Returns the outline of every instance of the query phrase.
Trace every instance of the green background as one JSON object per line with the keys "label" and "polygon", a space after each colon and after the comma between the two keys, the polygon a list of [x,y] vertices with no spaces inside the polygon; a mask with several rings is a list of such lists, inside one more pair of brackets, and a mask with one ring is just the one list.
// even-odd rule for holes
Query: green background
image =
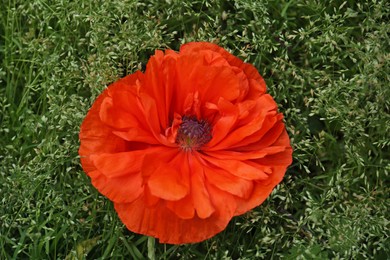
{"label": "green background", "polygon": [[162,259],[390,259],[389,243],[390,75],[390,4],[386,1],[256,1],[252,0],[222,1],[200,0],[93,1],[37,0],[32,1],[0,0],[0,259],[108,259],[141,259],[147,257],[146,238],[128,231],[119,220],[111,203],[94,189],[80,167],[77,151],[79,126],[95,98],[110,83],[145,66],[155,49],[178,49],[181,44],[190,41],[209,41],[217,43],[245,61],[254,64],[266,81],[269,93],[275,98],[285,119],[294,150],[294,161],[285,178],[265,203],[247,214],[233,219],[226,230],[211,239],[199,244],[177,246],[156,244],[156,256]]}

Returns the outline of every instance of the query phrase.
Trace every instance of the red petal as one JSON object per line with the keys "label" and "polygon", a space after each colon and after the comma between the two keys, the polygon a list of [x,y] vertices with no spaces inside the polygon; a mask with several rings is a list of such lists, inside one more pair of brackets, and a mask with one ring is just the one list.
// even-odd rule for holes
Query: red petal
{"label": "red petal", "polygon": [[239,119],[245,119],[248,115],[252,114],[251,111],[256,105],[256,102],[252,100],[246,100],[248,101],[241,102],[237,104],[238,109]]}
{"label": "red petal", "polygon": [[[156,99],[161,99],[165,97],[165,110],[167,114],[168,118],[168,120],[172,120],[169,116],[173,115],[176,112],[181,112],[173,109],[173,108],[176,104],[177,99],[174,99],[175,93],[177,93],[178,85],[177,86],[176,73],[176,61],[178,54],[174,51],[172,55],[165,56],[162,69],[165,81],[165,93],[163,97],[159,96],[160,97],[156,97]],[[175,102],[172,101],[175,100]]]}
{"label": "red petal", "polygon": [[252,160],[256,163],[264,165],[281,166],[287,166],[291,164],[292,162],[292,151],[291,147],[287,147],[283,152],[266,156],[266,157],[254,160]]}
{"label": "red petal", "polygon": [[127,141],[140,142],[146,143],[149,144],[157,144],[161,143],[156,140],[156,139],[151,133],[140,128],[132,128],[128,130],[124,132],[125,131],[113,131],[113,134]]}
{"label": "red petal", "polygon": [[202,99],[211,102],[216,101],[220,98],[231,101],[235,99],[239,96],[240,92],[240,88],[238,79],[233,71],[230,67],[204,67],[203,72],[202,70],[195,74],[200,84],[199,89]]}
{"label": "red petal", "polygon": [[115,202],[122,203],[126,203],[131,202],[140,196],[143,192],[143,180],[141,174],[139,173],[128,174],[128,175],[115,178],[108,178],[103,174],[97,170],[90,172],[91,181],[94,187],[102,194],[111,200]]}
{"label": "red petal", "polygon": [[127,142],[112,133],[112,129],[102,122],[100,119],[99,113],[103,100],[108,97],[109,91],[114,90],[121,89],[124,87],[124,83],[132,82],[142,75],[141,73],[135,73],[135,74],[119,80],[120,83],[115,83],[109,86],[95,101],[86,116],[80,128],[80,135],[79,133],[80,143],[79,154],[81,158],[82,167],[88,175],[90,171],[95,170],[95,166],[89,158],[89,155],[97,153],[104,153],[121,152],[127,150]]}
{"label": "red petal", "polygon": [[208,218],[215,210],[214,206],[212,205],[209,193],[205,185],[204,168],[197,159],[192,158],[191,159],[192,155],[190,155],[190,166],[192,170],[191,177],[191,193],[193,201],[198,217],[202,219]]}
{"label": "red petal", "polygon": [[143,76],[142,73],[136,73],[131,75],[117,81],[109,86],[105,92],[101,96],[103,101],[100,106],[99,111],[100,119],[104,122],[110,126],[114,128],[119,128],[138,127],[139,124],[143,122],[142,117],[140,118],[141,111],[136,101],[137,99],[136,92],[137,90],[136,83]]}
{"label": "red petal", "polygon": [[83,130],[80,134],[80,143],[79,154],[81,159],[81,163],[84,170],[87,174],[91,171],[96,169],[92,161],[90,160],[89,155],[97,152],[101,153],[108,152],[106,153],[126,151],[127,147],[126,142],[122,139],[114,135],[109,131],[99,125],[101,131],[97,130]]}
{"label": "red petal", "polygon": [[228,159],[233,160],[246,160],[264,158],[265,156],[274,154],[282,152],[287,149],[286,146],[270,146],[272,147],[267,147],[260,150],[248,151],[243,152],[235,151],[224,150],[220,151],[204,151],[204,153],[215,158],[222,160]]}
{"label": "red petal", "polygon": [[180,47],[180,54],[194,53],[206,50],[210,50],[218,53],[224,57],[229,64],[236,67],[240,68],[251,81],[250,86],[250,93],[247,95],[253,96],[256,92],[256,95],[263,94],[266,90],[266,86],[264,80],[260,75],[255,67],[251,64],[245,63],[241,60],[228,52],[224,49],[218,45],[207,42],[192,42],[185,44]]}
{"label": "red petal", "polygon": [[208,167],[204,166],[204,170],[207,181],[211,184],[215,186],[219,189],[242,198],[248,198],[251,193],[252,193],[253,185],[252,181],[240,178],[220,168],[214,167]]}
{"label": "red petal", "polygon": [[139,174],[143,160],[146,151],[137,151],[125,152],[121,153],[109,154],[105,153],[96,155],[91,155],[90,157],[96,168],[98,170],[108,178],[113,178],[122,176],[137,172]]}
{"label": "red petal", "polygon": [[140,93],[139,96],[141,104],[143,114],[145,115],[144,121],[146,122],[150,130],[155,137],[155,138],[159,140],[160,139],[161,131],[160,122],[158,112],[158,108],[156,102],[156,100],[145,93]]}
{"label": "red petal", "polygon": [[188,95],[192,93],[192,95],[196,92],[199,85],[198,76],[200,72],[198,69],[202,70],[203,66],[203,61],[200,57],[192,56],[187,56],[184,58],[180,58],[176,61],[175,66],[175,73],[176,77],[174,81],[175,85],[175,90],[173,93],[172,106],[173,104],[173,111],[183,115],[185,107],[184,103]]}
{"label": "red petal", "polygon": [[259,140],[259,135],[261,136],[265,134],[269,129],[277,120],[277,114],[275,110],[276,108],[276,104],[269,95],[263,95],[252,109],[253,111],[248,112],[254,114],[237,121],[238,127],[230,132],[220,143],[216,144],[207,150],[220,150],[229,149],[234,147],[243,146],[242,140],[251,136],[254,135],[256,136],[255,141]]}
{"label": "red petal", "polygon": [[[209,148],[213,149],[214,146],[226,137],[231,130],[232,128],[235,124],[237,120],[238,115],[237,112],[236,107],[228,101],[225,101],[227,100],[221,98],[218,103],[217,107],[220,114],[221,114],[219,119],[217,119],[213,126],[212,133],[212,138],[210,142],[205,146],[205,150],[208,150]],[[209,106],[211,105],[210,103]]]}
{"label": "red petal", "polygon": [[222,160],[216,159],[210,156],[202,155],[202,158],[207,161],[213,165],[222,169],[238,177],[249,180],[263,180],[268,178],[268,175],[266,173],[267,169],[262,166],[253,164],[249,162],[245,162],[236,160]]}
{"label": "red petal", "polygon": [[254,189],[249,199],[237,199],[237,209],[235,215],[240,215],[250,210],[264,202],[271,193],[275,186],[282,180],[284,175],[286,171],[286,166],[280,167],[273,167],[273,172],[270,176],[270,178],[265,181],[258,181],[254,182]]}
{"label": "red petal", "polygon": [[105,154],[94,155],[90,156],[90,159],[96,169],[89,174],[92,180],[92,184],[104,195],[116,202],[128,202],[132,201],[140,195],[144,191],[143,184],[144,180],[141,174],[141,166],[145,155],[154,151],[162,152],[162,148],[158,147],[154,148],[149,148],[146,150],[135,151],[112,154],[103,153]]}
{"label": "red petal", "polygon": [[143,170],[143,174],[146,176],[150,176],[147,183],[152,195],[156,196],[163,199],[175,201],[183,198],[190,193],[189,182],[189,174],[188,170],[185,170],[186,163],[182,162],[186,160],[182,153],[176,148],[174,148],[158,154],[145,156]]}
{"label": "red petal", "polygon": [[200,242],[211,237],[225,229],[236,210],[236,201],[233,196],[210,185],[206,187],[211,196],[212,204],[216,206],[216,210],[209,218],[201,219],[196,216],[190,219],[182,219],[165,206],[164,202],[160,201],[155,207],[145,207],[144,197],[140,197],[132,203],[123,204],[115,203],[115,209],[123,223],[127,226],[128,229],[134,232],[159,238],[160,243],[178,244],[193,243]]}
{"label": "red petal", "polygon": [[239,151],[256,150],[260,148],[254,148],[256,145],[261,147],[261,149],[268,146],[273,143],[265,138],[268,138],[267,133],[271,133],[274,136],[280,135],[284,128],[284,124],[280,125],[282,118],[280,113],[276,116],[272,115],[267,115],[263,122],[260,130],[242,140],[240,143],[231,147]]}
{"label": "red petal", "polygon": [[162,68],[162,64],[164,59],[164,55],[162,51],[156,51],[154,56],[150,58],[147,64],[145,72],[145,79],[143,83],[143,88],[148,94],[151,97],[156,101],[156,105],[158,108],[157,112],[161,128],[164,129],[168,127],[168,115],[169,111],[167,109],[166,98],[169,98],[171,95],[171,88],[165,85],[165,82]]}
{"label": "red petal", "polygon": [[[264,115],[259,115],[258,117],[248,124],[239,128],[231,133],[230,135],[218,144],[208,150],[222,150],[226,149],[249,150],[256,150],[250,145],[256,143],[261,144],[263,136],[272,129],[276,126],[277,127],[277,122],[282,119],[271,112],[268,114]],[[276,127],[275,131],[280,131]],[[263,148],[265,146],[260,146]]]}
{"label": "red petal", "polygon": [[220,97],[221,97],[227,100],[234,100],[240,95],[240,89],[239,80],[236,76],[235,72],[229,66],[211,66],[205,63],[205,59],[204,58],[207,52],[203,52],[195,55],[185,55],[180,57],[177,61],[176,67],[177,83],[178,84],[177,91],[178,92],[175,100],[178,104],[175,111],[180,113],[183,109],[183,99],[190,93],[199,92],[199,99],[203,102],[207,102],[205,101],[216,103]]}
{"label": "red petal", "polygon": [[148,186],[145,186],[144,191],[144,193],[145,203],[147,207],[151,207],[156,206],[159,201],[161,200],[160,198],[153,195],[152,195]]}
{"label": "red petal", "polygon": [[191,196],[187,196],[177,201],[168,201],[166,202],[166,206],[180,218],[183,219],[191,219],[193,218],[195,214],[195,210],[193,202]]}

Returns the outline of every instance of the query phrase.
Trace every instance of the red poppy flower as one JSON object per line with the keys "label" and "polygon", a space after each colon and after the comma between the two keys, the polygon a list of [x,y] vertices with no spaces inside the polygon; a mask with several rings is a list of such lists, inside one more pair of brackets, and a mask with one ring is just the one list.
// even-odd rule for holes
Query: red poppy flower
{"label": "red poppy flower", "polygon": [[267,94],[265,82],[253,66],[242,61],[217,45],[203,42],[195,42],[182,45],[179,53],[169,50],[155,52],[148,62],[145,73],[139,72],[127,76],[112,84],[97,98],[81,126],[80,137],[81,144],[79,152],[83,169],[88,175],[99,192],[114,202],[117,214],[130,231],[159,238],[162,243],[178,244],[198,242],[211,237],[224,229],[233,216],[240,215],[261,204],[281,180],[292,160],[292,151],[281,113],[277,113],[277,105],[271,96]]}

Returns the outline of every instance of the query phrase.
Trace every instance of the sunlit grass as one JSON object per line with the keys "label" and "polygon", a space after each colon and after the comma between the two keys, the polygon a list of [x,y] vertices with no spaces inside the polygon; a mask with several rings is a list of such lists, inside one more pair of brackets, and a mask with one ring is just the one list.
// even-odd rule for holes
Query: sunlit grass
{"label": "sunlit grass", "polygon": [[156,255],[162,259],[278,259],[283,257],[289,259],[390,259],[388,204],[390,159],[390,30],[389,23],[390,5],[385,1],[332,1],[330,5],[320,1],[257,1],[245,0],[229,1],[191,0],[107,1],[31,1],[1,0],[0,16],[0,259],[43,259],[110,258],[139,259],[146,258],[147,242],[145,237],[129,232],[119,220],[110,202],[97,192],[81,169],[77,153],[79,125],[96,96],[110,83],[123,76],[143,68],[155,49],[171,48],[177,50],[182,43],[190,41],[211,41],[219,44],[258,68],[284,115],[294,149],[294,161],[283,181],[264,204],[246,215],[235,218],[222,233],[203,243],[182,246],[156,245]]}

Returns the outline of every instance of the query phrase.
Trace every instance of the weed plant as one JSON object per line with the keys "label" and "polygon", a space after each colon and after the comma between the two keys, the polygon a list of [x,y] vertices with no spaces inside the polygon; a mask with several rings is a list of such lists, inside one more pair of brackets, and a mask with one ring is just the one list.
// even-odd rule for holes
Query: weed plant
{"label": "weed plant", "polygon": [[225,231],[202,243],[179,246],[156,244],[156,255],[162,259],[390,259],[389,223],[390,117],[390,3],[384,0],[356,1],[280,0],[147,0],[77,1],[57,0],[0,0],[0,259],[146,259],[146,238],[128,231],[118,218],[111,203],[94,189],[81,169],[77,152],[79,127],[90,106],[99,93],[110,83],[145,66],[155,49],[178,49],[180,44],[190,41],[208,41],[217,43],[256,67],[263,76],[285,119],[294,150],[294,161],[282,182],[263,205],[242,216],[234,218]]}

